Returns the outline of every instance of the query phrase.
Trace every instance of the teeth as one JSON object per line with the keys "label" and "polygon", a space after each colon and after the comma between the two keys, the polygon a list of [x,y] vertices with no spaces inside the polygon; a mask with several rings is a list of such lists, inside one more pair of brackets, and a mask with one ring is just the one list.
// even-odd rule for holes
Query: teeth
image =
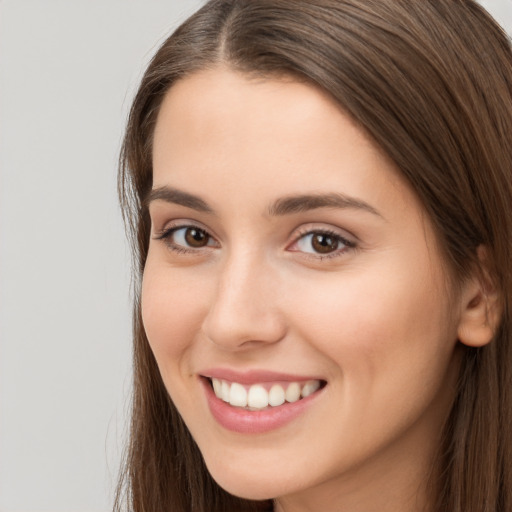
{"label": "teeth", "polygon": [[287,401],[292,403],[297,401],[300,399],[301,389],[299,384],[295,382],[288,386],[285,396]]}
{"label": "teeth", "polygon": [[229,403],[230,397],[230,387],[229,383],[225,381],[221,381],[221,394],[220,398],[224,401]]}
{"label": "teeth", "polygon": [[319,389],[320,385],[320,381],[308,381],[303,387],[301,393],[302,397],[304,398],[310,395]]}
{"label": "teeth", "polygon": [[277,406],[282,405],[285,401],[285,392],[283,388],[279,384],[274,384],[271,388],[268,395],[268,401],[269,405],[273,406]]}
{"label": "teeth", "polygon": [[268,392],[262,386],[258,385],[254,385],[249,388],[247,403],[248,401],[248,406],[253,408],[260,409],[264,408],[268,406]]}
{"label": "teeth", "polygon": [[291,403],[295,402],[312,394],[320,388],[320,381],[316,380],[311,380],[304,383],[294,382],[289,383],[285,390],[281,384],[273,384],[268,392],[264,385],[256,384],[251,386],[247,386],[234,382],[231,383],[222,379],[211,378],[213,389],[216,396],[226,402],[235,407],[248,408],[252,410],[260,410],[269,406],[274,407],[282,405],[285,401]]}
{"label": "teeth", "polygon": [[240,384],[236,383],[232,383],[230,388],[229,397],[229,401],[230,405],[241,407],[246,407],[248,404],[248,399],[247,392],[244,387]]}
{"label": "teeth", "polygon": [[212,379],[212,382],[214,390],[215,395],[220,398],[222,397],[222,384],[220,380],[218,379]]}

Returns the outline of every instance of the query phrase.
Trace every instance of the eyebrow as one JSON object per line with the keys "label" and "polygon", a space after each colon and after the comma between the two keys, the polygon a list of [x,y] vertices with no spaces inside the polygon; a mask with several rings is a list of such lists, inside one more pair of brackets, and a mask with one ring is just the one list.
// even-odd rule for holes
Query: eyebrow
{"label": "eyebrow", "polygon": [[313,194],[297,195],[281,198],[271,205],[268,212],[272,216],[279,216],[297,213],[322,208],[356,209],[366,211],[380,217],[383,217],[376,209],[367,203],[359,199],[337,193],[330,193],[326,194]]}
{"label": "eyebrow", "polygon": [[161,200],[166,202],[183,206],[205,213],[214,213],[212,209],[204,200],[199,197],[177,189],[164,186],[154,189],[152,189],[143,201],[144,206],[148,207],[150,203],[157,200]]}
{"label": "eyebrow", "polygon": [[[279,199],[269,206],[268,213],[271,216],[283,216],[323,208],[351,209],[362,210],[383,218],[381,214],[373,207],[364,201],[343,194],[335,193],[328,193],[326,194],[307,194],[287,196]],[[190,208],[200,212],[215,214],[214,210],[201,197],[170,187],[165,186],[154,189],[152,189],[144,199],[143,204],[147,207],[152,201],[161,200],[172,204],[176,204]]]}

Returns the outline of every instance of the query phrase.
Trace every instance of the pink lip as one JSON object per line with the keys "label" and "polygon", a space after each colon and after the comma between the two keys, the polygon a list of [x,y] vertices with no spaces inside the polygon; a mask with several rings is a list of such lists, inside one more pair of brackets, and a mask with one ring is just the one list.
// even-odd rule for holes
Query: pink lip
{"label": "pink lip", "polygon": [[234,370],[221,368],[216,368],[212,369],[209,369],[199,372],[202,377],[215,378],[232,382],[236,382],[242,384],[249,385],[261,383],[282,381],[287,382],[305,382],[309,380],[323,380],[319,377],[315,376],[294,375],[277,372],[262,370],[252,370],[244,372],[239,372]]}
{"label": "pink lip", "polygon": [[[309,396],[292,403],[286,403],[277,407],[272,407],[259,411],[250,411],[243,408],[234,407],[220,399],[215,395],[208,379],[202,377],[200,380],[203,386],[210,411],[215,420],[223,427],[231,431],[243,434],[260,434],[272,431],[282,427],[289,423],[302,414],[312,405],[321,392],[323,388]],[[289,378],[283,379],[283,375],[273,374],[272,378],[267,380],[290,380]],[[239,380],[233,379],[234,382],[243,383]],[[223,377],[227,380],[231,380],[225,376]],[[255,382],[263,382],[261,379]],[[303,376],[299,381],[304,380]]]}

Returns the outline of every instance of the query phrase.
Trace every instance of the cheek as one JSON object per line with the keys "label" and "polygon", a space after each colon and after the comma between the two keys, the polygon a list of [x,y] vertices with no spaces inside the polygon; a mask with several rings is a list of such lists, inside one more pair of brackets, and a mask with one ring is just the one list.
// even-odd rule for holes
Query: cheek
{"label": "cheek", "polygon": [[166,373],[173,374],[169,367],[186,363],[186,354],[196,338],[207,307],[205,299],[207,294],[202,284],[191,279],[191,273],[185,273],[173,268],[163,268],[158,264],[154,264],[149,257],[144,273],[141,297],[141,305],[143,325],[150,345],[162,373],[164,380],[166,380]]}
{"label": "cheek", "polygon": [[[363,279],[361,275],[345,276],[341,282],[323,282],[316,295],[306,302],[297,300],[294,306],[300,337],[307,340],[324,359],[325,365],[329,370],[331,397],[342,406],[329,409],[331,424],[343,432],[348,443],[356,454],[371,453],[384,443],[405,433],[413,425],[422,425],[426,433],[436,431],[439,420],[449,408],[451,395],[447,390],[455,388],[454,348],[456,344],[456,330],[450,317],[448,300],[436,290],[433,279],[422,281],[417,272],[398,281],[386,273],[368,272]],[[332,450],[336,452],[339,460],[345,457],[345,444],[333,445]],[[304,285],[291,295],[305,297],[307,289],[314,290],[311,286]]]}
{"label": "cheek", "polygon": [[425,265],[408,274],[403,271],[399,280],[392,276],[400,275],[383,264],[377,273],[367,269],[344,275],[340,280],[333,278],[313,283],[303,283],[301,289],[294,290],[293,297],[310,297],[307,301],[297,300],[289,307],[295,311],[301,333],[321,353],[328,357],[342,375],[345,389],[350,389],[349,394],[354,397],[391,394],[401,387],[418,390],[439,385],[452,355],[456,341],[456,322],[451,318],[449,301],[442,292],[441,280],[427,272],[423,275],[417,270],[430,267]]}

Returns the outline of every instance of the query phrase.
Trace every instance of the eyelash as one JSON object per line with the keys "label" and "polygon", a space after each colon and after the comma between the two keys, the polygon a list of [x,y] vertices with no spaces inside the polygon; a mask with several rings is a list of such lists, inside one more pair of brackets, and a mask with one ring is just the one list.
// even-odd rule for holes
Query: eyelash
{"label": "eyelash", "polygon": [[[322,235],[333,239],[344,247],[325,254],[314,252],[309,253],[304,251],[287,249],[291,252],[301,252],[306,258],[310,258],[316,260],[320,260],[329,259],[342,256],[350,250],[356,248],[356,244],[352,241],[348,240],[335,231],[327,229],[305,229],[297,234],[294,240],[288,247],[296,245],[304,238],[310,235]],[[154,239],[163,241],[167,247],[172,251],[179,254],[194,254],[203,249],[207,249],[213,247],[208,245],[197,248],[187,247],[173,242],[172,237],[177,231],[181,230],[194,229],[203,233],[210,240],[215,240],[205,229],[193,224],[177,225],[165,229],[154,237]]]}

